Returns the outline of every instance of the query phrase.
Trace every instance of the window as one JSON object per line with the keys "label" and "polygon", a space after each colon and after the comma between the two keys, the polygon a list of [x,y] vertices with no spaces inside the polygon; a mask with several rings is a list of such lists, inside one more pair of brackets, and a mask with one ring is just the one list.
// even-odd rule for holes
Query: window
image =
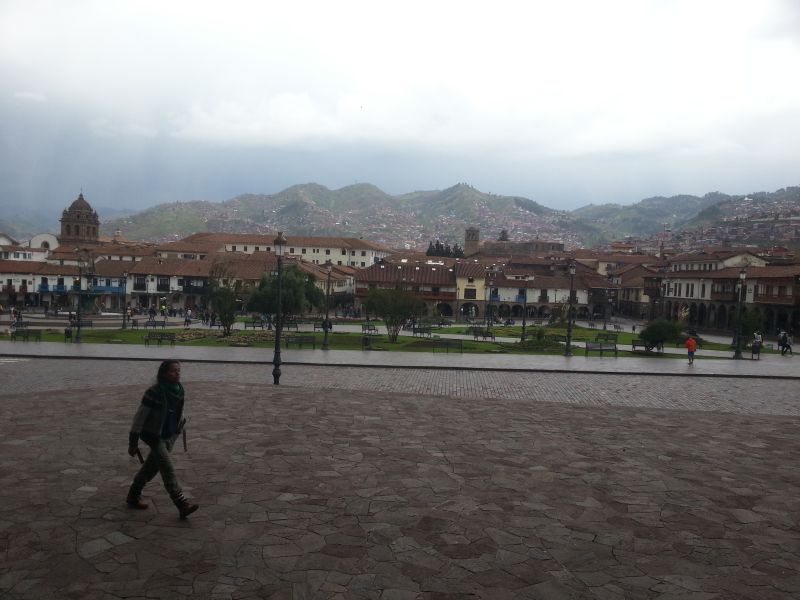
{"label": "window", "polygon": [[356,251],[354,250],[352,251],[351,252],[351,256],[356,256]]}
{"label": "window", "polygon": [[701,285],[701,298],[705,298],[706,294],[706,284],[704,283],[702,284]]}
{"label": "window", "polygon": [[361,267],[365,267],[365,262],[362,261],[360,264]]}
{"label": "window", "polygon": [[326,255],[330,255],[331,252],[330,249],[326,249],[325,252]]}
{"label": "window", "polygon": [[294,247],[290,247],[289,250],[289,252],[293,254],[294,252],[295,254],[295,249]]}
{"label": "window", "polygon": [[468,277],[468,283],[473,284],[474,282],[474,277]]}
{"label": "window", "polygon": [[302,248],[301,251],[301,252],[304,256],[307,252],[307,249],[306,248]]}
{"label": "window", "polygon": [[183,287],[184,283],[184,279],[182,278],[178,278],[177,283],[177,284],[179,287]]}
{"label": "window", "polygon": [[243,248],[243,251],[246,252],[248,251],[248,246],[245,245]]}
{"label": "window", "polygon": [[464,299],[476,299],[476,289],[472,288],[466,288],[464,291]]}
{"label": "window", "polygon": [[347,253],[346,249],[342,249],[341,251],[341,255],[346,256],[347,254]]}
{"label": "window", "polygon": [[237,246],[235,245],[232,246],[232,251],[235,251],[233,252],[237,251]]}
{"label": "window", "polygon": [[342,265],[342,261],[340,259],[338,262],[337,260],[337,265],[340,266]]}
{"label": "window", "polygon": [[439,294],[440,292],[440,287],[432,287],[432,290],[431,290],[433,294]]}
{"label": "window", "polygon": [[361,252],[361,256],[364,257],[366,256],[366,251],[362,250]]}

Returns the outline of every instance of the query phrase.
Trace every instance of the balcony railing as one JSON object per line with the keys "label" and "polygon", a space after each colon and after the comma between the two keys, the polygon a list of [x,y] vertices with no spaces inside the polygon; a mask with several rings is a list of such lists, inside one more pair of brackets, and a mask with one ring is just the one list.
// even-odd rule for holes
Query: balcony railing
{"label": "balcony railing", "polygon": [[134,283],[133,288],[134,291],[147,291],[147,287],[146,283],[142,283],[140,284]]}
{"label": "balcony railing", "polygon": [[737,296],[736,292],[718,292],[712,291],[710,295],[710,299],[714,301],[737,302]]}
{"label": "balcony railing", "polygon": [[123,290],[123,286],[103,286],[97,285],[99,286],[93,286],[92,290],[99,293],[108,293],[121,294]]}
{"label": "balcony railing", "polygon": [[489,301],[492,302],[498,302],[500,301],[500,297],[499,294],[490,294],[489,297]]}
{"label": "balcony railing", "polygon": [[781,295],[781,296],[776,295],[758,294],[754,294],[754,302],[759,303],[781,305],[785,306],[800,305],[800,296]]}
{"label": "balcony railing", "polygon": [[45,292],[49,292],[50,288],[49,284],[40,284],[38,287],[38,292],[42,293]]}
{"label": "balcony railing", "polygon": [[520,294],[516,296],[514,301],[518,303],[526,303],[526,296]]}
{"label": "balcony railing", "polygon": [[156,291],[159,292],[169,292],[171,291],[170,286],[169,284],[165,285],[160,285],[160,284],[156,286]]}
{"label": "balcony railing", "polygon": [[202,294],[206,293],[209,287],[207,284],[200,285],[184,284],[183,287],[183,292],[189,294]]}
{"label": "balcony railing", "polygon": [[542,303],[549,303],[550,301],[549,296],[545,295],[540,295],[538,298],[537,302]]}

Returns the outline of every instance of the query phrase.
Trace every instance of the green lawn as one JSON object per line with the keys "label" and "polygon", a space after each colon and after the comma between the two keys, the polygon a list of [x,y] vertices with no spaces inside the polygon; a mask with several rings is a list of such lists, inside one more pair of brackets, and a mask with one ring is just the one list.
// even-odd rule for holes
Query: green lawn
{"label": "green lawn", "polygon": [[[210,347],[241,347],[274,348],[273,332],[260,330],[252,331],[235,330],[231,336],[225,337],[220,329],[199,329],[169,328],[161,331],[175,333],[178,345]],[[564,351],[563,344],[537,340],[537,330],[544,329],[546,335],[565,335],[565,329],[556,327],[528,328],[528,341],[524,346],[517,342],[463,341],[464,353],[495,353],[545,355],[561,355]],[[148,330],[131,330],[83,329],[83,343],[118,344],[142,344]],[[401,335],[395,343],[389,342],[387,334],[370,336],[372,350],[411,352],[433,352],[432,342],[437,338],[427,339]],[[340,332],[334,331],[329,334],[329,348],[339,350],[361,350],[363,337],[361,333]],[[318,332],[284,330],[283,338],[294,335],[311,336],[315,338],[317,348],[321,348],[324,333]],[[573,339],[577,341],[593,340],[599,331],[577,327],[573,331]],[[654,353],[620,351],[619,356],[644,356],[656,358],[684,358],[682,354],[674,355]],[[521,333],[521,327],[500,327],[493,328],[497,337],[518,337]],[[49,329],[43,331],[42,341],[63,342],[63,329]],[[466,334],[466,327],[434,328],[434,337],[441,333]],[[630,343],[633,334],[622,332],[619,336],[619,344]],[[707,344],[704,349],[730,350],[727,346],[720,344]],[[583,355],[583,349],[575,348],[574,355]],[[435,353],[446,352],[437,348]],[[697,358],[703,358],[701,350]],[[599,355],[593,351],[590,356]],[[382,333],[386,328],[380,327]]]}

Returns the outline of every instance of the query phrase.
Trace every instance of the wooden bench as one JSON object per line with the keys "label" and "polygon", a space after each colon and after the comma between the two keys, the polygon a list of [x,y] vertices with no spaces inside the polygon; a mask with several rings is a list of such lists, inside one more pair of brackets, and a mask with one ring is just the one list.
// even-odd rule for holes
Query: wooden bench
{"label": "wooden bench", "polygon": [[314,336],[298,336],[287,336],[285,339],[285,344],[287,348],[292,344],[296,344],[300,350],[304,344],[310,344],[315,349],[316,340]]}
{"label": "wooden bench", "polygon": [[631,343],[632,349],[634,351],[639,347],[643,349],[648,352],[654,350],[654,349],[659,352],[663,352],[663,344],[657,343],[652,345],[651,343],[639,338],[633,339]]}
{"label": "wooden bench", "polygon": [[299,331],[299,326],[298,321],[294,320],[295,319],[291,319],[289,320],[285,320],[282,325],[282,329],[287,330],[294,328],[295,331]]}
{"label": "wooden bench", "polygon": [[153,320],[149,320],[144,323],[144,329],[151,328],[156,329],[154,328],[160,327],[164,329],[166,325],[166,319],[159,321]]}
{"label": "wooden bench", "polygon": [[412,331],[413,336],[432,337],[432,326],[415,326]]}
{"label": "wooden bench", "polygon": [[458,349],[460,353],[463,353],[463,340],[459,339],[439,339],[431,341],[432,349],[435,354],[437,348],[442,348],[446,349],[446,352],[449,353],[449,348]]}
{"label": "wooden bench", "polygon": [[362,331],[362,333],[373,334],[378,334],[378,331],[376,327],[371,323],[364,323],[361,325]]}
{"label": "wooden bench", "polygon": [[604,332],[597,333],[594,341],[599,342],[612,342],[616,344],[618,342],[618,338],[619,334],[616,333]]}
{"label": "wooden bench", "polygon": [[144,344],[149,345],[151,341],[156,341],[159,346],[164,342],[170,342],[170,345],[174,346],[176,337],[175,333],[165,332],[148,332],[144,337]]}
{"label": "wooden bench", "polygon": [[495,341],[495,336],[492,330],[487,329],[483,328],[478,328],[476,327],[472,329],[473,340],[477,341],[479,337],[484,341],[488,339]]}
{"label": "wooden bench", "polygon": [[265,329],[265,322],[260,319],[256,319],[244,322],[244,328],[245,330],[249,328],[255,329],[257,327],[261,328],[262,330]]}
{"label": "wooden bench", "polygon": [[139,319],[137,318],[132,318],[130,319],[129,320],[131,329],[138,329],[139,325]]}
{"label": "wooden bench", "polygon": [[41,341],[41,330],[32,330],[24,327],[11,331],[10,338],[11,341],[22,340],[27,342],[32,339],[36,341]]}
{"label": "wooden bench", "polygon": [[613,351],[616,358],[618,354],[617,344],[613,342],[596,342],[586,342],[585,347],[585,354],[587,357],[590,351],[598,351],[602,357],[604,352],[609,352]]}

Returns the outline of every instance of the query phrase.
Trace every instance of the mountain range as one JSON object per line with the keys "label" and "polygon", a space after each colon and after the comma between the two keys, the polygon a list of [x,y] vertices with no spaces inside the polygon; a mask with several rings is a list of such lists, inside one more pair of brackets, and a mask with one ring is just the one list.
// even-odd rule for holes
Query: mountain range
{"label": "mountain range", "polygon": [[[541,239],[562,240],[569,246],[590,246],[630,236],[647,237],[659,232],[667,225],[676,230],[712,225],[735,212],[744,201],[753,210],[769,213],[788,209],[800,212],[800,186],[736,196],[713,192],[700,196],[651,197],[631,205],[608,204],[590,205],[571,211],[554,210],[527,198],[484,193],[463,182],[443,190],[418,191],[393,196],[366,182],[334,190],[318,184],[310,183],[290,187],[276,194],[244,194],[220,203],[202,201],[161,204],[133,214],[115,214],[113,209],[96,208],[101,218],[101,234],[110,236],[119,230],[126,239],[136,240],[167,241],[203,231],[270,234],[280,230],[292,235],[327,235],[365,238],[394,247],[427,247],[428,242],[436,239],[462,244],[465,227],[478,226],[484,239],[496,239],[503,228],[512,240]],[[21,209],[12,218],[0,219],[0,231],[22,239],[40,231],[52,230],[55,219]]]}

